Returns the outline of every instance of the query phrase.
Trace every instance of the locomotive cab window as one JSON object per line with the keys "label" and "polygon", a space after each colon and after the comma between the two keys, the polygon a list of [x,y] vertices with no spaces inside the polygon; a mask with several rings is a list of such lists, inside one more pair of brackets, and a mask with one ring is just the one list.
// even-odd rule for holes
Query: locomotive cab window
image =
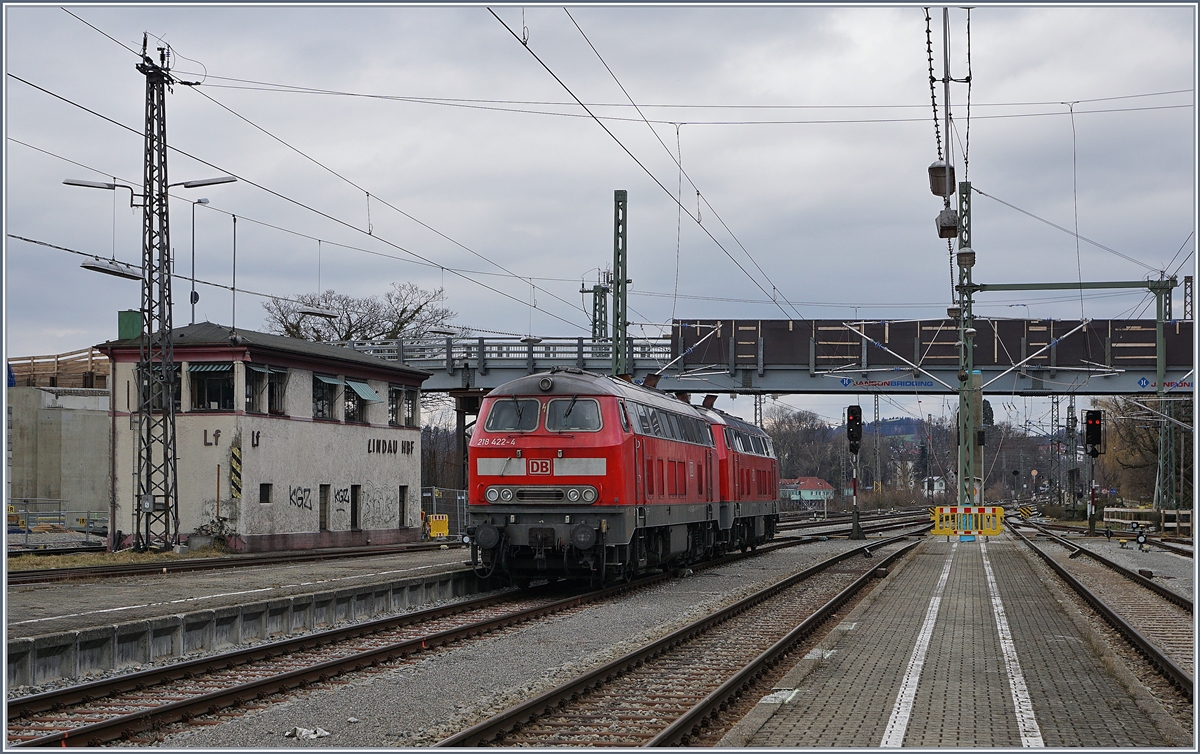
{"label": "locomotive cab window", "polygon": [[581,399],[574,397],[570,399],[555,399],[550,401],[547,408],[546,427],[548,431],[598,431],[601,427],[599,403],[593,399]]}
{"label": "locomotive cab window", "polygon": [[490,432],[526,432],[535,430],[538,426],[540,415],[540,402],[535,399],[519,399],[506,397],[497,400],[491,405],[485,425],[485,429]]}

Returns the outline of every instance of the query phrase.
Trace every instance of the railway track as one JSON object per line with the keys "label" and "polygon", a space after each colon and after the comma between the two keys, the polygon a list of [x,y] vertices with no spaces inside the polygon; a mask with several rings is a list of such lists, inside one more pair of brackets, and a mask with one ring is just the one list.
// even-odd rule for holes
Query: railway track
{"label": "railway track", "polygon": [[73,580],[187,572],[258,566],[266,566],[335,559],[365,557],[437,550],[444,546],[462,548],[461,542],[427,542],[423,543],[297,551],[256,555],[243,555],[209,558],[197,558],[141,563],[113,564],[96,566],[8,571],[7,582],[9,586],[28,585]]}
{"label": "railway track", "polygon": [[[20,586],[65,581],[212,570],[243,567],[264,566],[347,558],[365,557],[437,550],[444,546],[462,548],[460,542],[429,542],[423,543],[351,548],[327,549],[226,557],[181,559],[174,561],[48,569],[10,570],[7,575],[8,586]],[[900,514],[888,514],[872,517],[870,521],[896,519],[887,523],[864,527],[864,532],[874,533],[909,524],[908,519],[912,517],[914,523],[921,521],[922,517]],[[804,522],[781,523],[780,532],[837,525],[838,521]],[[847,535],[849,528],[821,533],[830,536]]]}
{"label": "railway track", "polygon": [[[96,745],[137,736],[140,732],[228,709],[251,705],[264,698],[319,683],[327,683],[344,674],[389,663],[408,662],[409,658],[443,646],[611,597],[629,589],[649,586],[674,577],[666,572],[613,588],[560,598],[549,586],[515,595],[508,593],[325,631],[9,701],[7,740],[10,746],[57,746]],[[696,570],[720,566],[751,555],[736,554],[695,566]],[[757,549],[757,555],[802,544],[796,541],[770,543]]]}
{"label": "railway track", "polygon": [[[1190,540],[1160,537],[1159,538],[1147,537],[1147,543],[1156,547],[1181,556],[1193,558],[1194,554]],[[1062,524],[1035,524],[1029,523],[1035,527],[1043,530],[1050,529],[1078,533],[1083,533],[1087,531],[1087,527]],[[1137,534],[1125,531],[1113,534],[1125,539],[1131,539]]]}
{"label": "railway track", "polygon": [[766,669],[784,659],[791,647],[808,635],[873,578],[878,570],[918,544],[900,547],[886,557],[864,558],[864,552],[897,545],[902,536],[855,548],[816,565],[656,641],[442,741],[436,746],[686,746],[731,700],[750,686]]}
{"label": "railway track", "polygon": [[[1127,569],[1058,537],[1048,535],[1048,547],[1019,533],[1014,525],[1009,530],[1028,546],[1077,593],[1145,657],[1180,691],[1191,698],[1194,672],[1194,628],[1192,602]],[[1087,558],[1075,557],[1087,553]]]}

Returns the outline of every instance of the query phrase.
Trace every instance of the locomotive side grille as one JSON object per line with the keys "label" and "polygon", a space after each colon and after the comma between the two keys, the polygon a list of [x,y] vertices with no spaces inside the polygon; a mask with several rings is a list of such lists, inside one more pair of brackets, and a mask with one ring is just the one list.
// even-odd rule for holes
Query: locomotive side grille
{"label": "locomotive side grille", "polygon": [[538,487],[533,488],[521,488],[516,491],[516,500],[523,502],[559,502],[564,500],[565,496],[564,490],[560,488]]}

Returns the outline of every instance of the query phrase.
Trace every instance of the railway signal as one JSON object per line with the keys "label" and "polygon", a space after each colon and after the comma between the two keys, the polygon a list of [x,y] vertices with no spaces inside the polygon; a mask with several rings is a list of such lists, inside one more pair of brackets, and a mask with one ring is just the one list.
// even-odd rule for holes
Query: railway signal
{"label": "railway signal", "polygon": [[852,405],[847,408],[847,437],[849,444],[849,449],[851,453],[857,455],[859,451],[862,437],[862,410],[860,406],[856,405]]}
{"label": "railway signal", "polygon": [[1085,447],[1088,455],[1094,458],[1104,452],[1103,434],[1103,410],[1085,410]]}

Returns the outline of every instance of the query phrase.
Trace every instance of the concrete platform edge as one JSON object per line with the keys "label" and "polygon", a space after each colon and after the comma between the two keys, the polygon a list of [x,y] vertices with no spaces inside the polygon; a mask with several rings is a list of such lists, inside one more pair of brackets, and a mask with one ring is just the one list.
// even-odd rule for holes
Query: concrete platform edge
{"label": "concrete platform edge", "polygon": [[[878,596],[905,568],[918,548],[914,548],[910,553],[889,567],[889,574],[874,584],[867,595],[837,624],[823,640],[813,647],[813,651],[832,652],[843,637],[851,630],[850,624],[857,623],[862,614],[871,606]],[[775,713],[782,706],[782,702],[761,701],[716,744],[716,748],[745,748],[761,728]],[[794,690],[806,676],[822,664],[825,660],[801,658],[772,688],[772,692]]]}
{"label": "concrete platform edge", "polygon": [[358,622],[440,600],[463,597],[497,587],[484,582],[468,569],[355,587],[265,600],[242,605],[203,610],[84,629],[7,640],[7,679],[9,687],[36,685],[63,678],[73,678],[185,656],[194,652],[228,649],[248,642],[302,633],[349,621]]}

